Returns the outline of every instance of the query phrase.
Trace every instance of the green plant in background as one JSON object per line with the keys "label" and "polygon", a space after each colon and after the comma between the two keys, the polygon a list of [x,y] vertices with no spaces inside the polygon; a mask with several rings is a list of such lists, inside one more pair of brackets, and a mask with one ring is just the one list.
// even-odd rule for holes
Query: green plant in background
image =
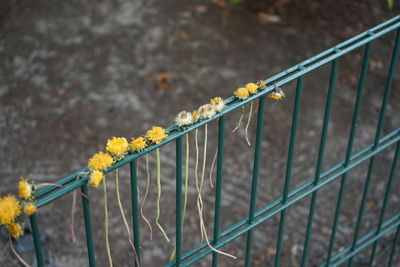
{"label": "green plant in background", "polygon": [[392,9],[394,4],[394,0],[387,0],[388,7],[391,9]]}
{"label": "green plant in background", "polygon": [[[238,3],[242,0],[229,0],[229,3],[233,5]],[[387,1],[392,1],[393,3],[393,0],[389,0]]]}

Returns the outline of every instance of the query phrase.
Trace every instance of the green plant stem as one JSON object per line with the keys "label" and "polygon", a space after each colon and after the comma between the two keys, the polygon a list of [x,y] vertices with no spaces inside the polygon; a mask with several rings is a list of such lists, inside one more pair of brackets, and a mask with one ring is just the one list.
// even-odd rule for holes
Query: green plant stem
{"label": "green plant stem", "polygon": [[118,170],[117,168],[116,173],[115,179],[116,183],[116,190],[117,200],[120,212],[125,226],[126,230],[128,234],[128,238],[129,242],[130,243],[133,250],[134,256],[136,263],[136,265],[140,267],[140,265],[137,256],[136,250],[131,239],[131,235],[128,223],[124,214],[124,213],[120,196],[119,187],[119,180],[118,176],[119,172],[119,168]]}
{"label": "green plant stem", "polygon": [[109,226],[108,217],[107,198],[107,192],[106,181],[106,177],[104,177],[103,180],[104,199],[104,205],[105,219],[104,223],[105,231],[105,242],[106,248],[109,264],[110,267],[113,267],[113,265],[110,248],[109,241],[108,231]]}
{"label": "green plant stem", "polygon": [[165,231],[159,222],[160,212],[160,208],[161,190],[161,180],[160,161],[160,155],[159,148],[156,149],[157,167],[157,188],[158,192],[157,201],[157,209],[156,220],[156,224],[160,230],[163,234],[168,243],[170,240],[167,235]]}
{"label": "green plant stem", "polygon": [[253,102],[250,103],[250,108],[248,120],[245,128],[245,132],[246,140],[248,145],[251,146],[251,144],[248,137],[248,129],[251,121],[253,108]]}
{"label": "green plant stem", "polygon": [[232,133],[236,132],[240,127],[242,120],[244,116],[245,110],[243,105],[242,108],[242,112],[236,127],[232,130]]}

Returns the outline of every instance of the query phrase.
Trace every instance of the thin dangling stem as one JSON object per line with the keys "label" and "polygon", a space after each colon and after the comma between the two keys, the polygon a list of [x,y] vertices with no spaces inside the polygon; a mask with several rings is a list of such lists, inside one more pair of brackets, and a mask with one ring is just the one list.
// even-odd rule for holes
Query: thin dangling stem
{"label": "thin dangling stem", "polygon": [[53,183],[42,183],[38,185],[35,185],[36,189],[36,190],[42,188],[46,186],[62,187],[64,186],[62,185],[61,185]]}
{"label": "thin dangling stem", "polygon": [[242,120],[244,116],[245,110],[243,105],[242,107],[242,112],[239,120],[236,127],[232,130],[232,133],[236,132],[240,127]]}
{"label": "thin dangling stem", "polygon": [[201,232],[202,238],[202,243],[204,239],[205,239],[210,249],[211,249],[217,253],[236,259],[236,257],[230,254],[226,253],[214,248],[210,243],[207,235],[203,217],[203,211],[204,205],[202,199],[201,192],[202,194],[202,187],[204,182],[205,170],[206,163],[207,147],[207,140],[208,126],[206,123],[205,128],[204,146],[203,153],[204,153],[203,158],[202,174],[201,178],[200,185],[196,184],[197,189],[198,191],[197,206],[199,215]]}
{"label": "thin dangling stem", "polygon": [[109,226],[108,217],[107,198],[107,194],[106,177],[104,177],[102,183],[103,181],[104,200],[104,205],[105,219],[104,223],[105,231],[105,242],[106,248],[109,264],[110,267],[114,266],[113,265],[110,248],[109,242],[108,231]]}
{"label": "thin dangling stem", "polygon": [[161,180],[160,161],[160,155],[159,148],[156,149],[157,165],[157,188],[158,190],[157,205],[156,224],[160,230],[163,234],[166,240],[169,242],[170,240],[167,235],[165,231],[159,222],[160,212],[160,207],[161,189]]}
{"label": "thin dangling stem", "polygon": [[140,267],[140,266],[137,255],[136,250],[131,239],[131,235],[130,231],[129,226],[124,213],[120,196],[119,187],[119,179],[118,175],[119,173],[119,169],[116,169],[116,174],[115,178],[116,184],[116,191],[118,204],[122,218],[124,222],[128,236],[129,243],[130,243],[133,250],[136,264],[136,266]]}
{"label": "thin dangling stem", "polygon": [[237,257],[228,253],[222,251],[213,247],[210,243],[207,235],[206,230],[204,223],[204,221],[201,213],[201,225],[204,236],[207,243],[207,244],[211,250],[215,251],[215,252],[225,256],[229,257],[233,259],[237,259]]}
{"label": "thin dangling stem", "polygon": [[182,227],[183,229],[185,214],[186,214],[186,210],[188,195],[188,189],[189,171],[189,134],[186,134],[186,150],[185,169],[185,178],[184,197],[184,202],[182,216]]}
{"label": "thin dangling stem", "polygon": [[[76,243],[76,236],[74,226],[75,215],[76,209],[76,190],[77,190],[79,189],[77,189],[73,191],[73,197],[71,211],[71,224],[70,222],[71,238],[73,243]],[[63,185],[60,185],[52,183],[43,183],[39,185],[38,184],[37,188],[42,188],[40,187],[48,186],[63,187]],[[80,175],[88,174],[88,172],[82,172],[78,173],[75,180],[76,180],[80,179]],[[80,193],[81,195],[89,200],[89,198],[79,190]]]}
{"label": "thin dangling stem", "polygon": [[248,120],[246,125],[245,130],[246,140],[249,146],[251,146],[251,144],[248,137],[248,129],[251,121],[253,108],[253,102],[250,103],[250,108]]}
{"label": "thin dangling stem", "polygon": [[76,243],[76,237],[74,227],[74,223],[76,208],[76,190],[73,191],[73,196],[71,212],[71,227],[72,242],[75,243]]}
{"label": "thin dangling stem", "polygon": [[26,267],[30,267],[32,266],[28,264],[22,257],[15,249],[12,243],[11,234],[9,237],[9,244],[11,249],[13,253],[21,263],[22,264]]}
{"label": "thin dangling stem", "polygon": [[211,187],[214,188],[214,186],[212,182],[212,175],[214,166],[217,158],[218,150],[219,149],[217,149],[214,156],[210,170],[209,180],[210,184]]}
{"label": "thin dangling stem", "polygon": [[[198,203],[200,197],[201,200],[201,195],[199,183],[198,171],[199,155],[198,135],[198,129],[196,129],[195,132],[195,143],[196,153],[195,164],[195,168],[194,173],[195,171],[195,176],[196,188],[198,192],[198,196],[197,201]],[[200,244],[203,243],[203,234],[201,226],[201,222],[200,224],[201,240]]]}
{"label": "thin dangling stem", "polygon": [[207,140],[208,124],[205,125],[204,141],[203,158],[202,172],[200,186],[200,193],[201,193],[204,181],[205,173],[206,162],[207,152]]}
{"label": "thin dangling stem", "polygon": [[150,181],[150,176],[149,163],[148,154],[146,154],[146,165],[147,179],[146,190],[142,201],[141,204],[140,210],[142,219],[145,221],[149,228],[150,234],[150,240],[152,240],[152,227],[148,219],[144,216],[143,207],[147,197],[149,191]]}

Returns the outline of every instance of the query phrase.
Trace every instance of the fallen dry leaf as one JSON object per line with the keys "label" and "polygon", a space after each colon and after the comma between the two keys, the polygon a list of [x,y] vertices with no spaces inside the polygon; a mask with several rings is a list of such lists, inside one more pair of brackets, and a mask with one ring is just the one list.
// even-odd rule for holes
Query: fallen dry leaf
{"label": "fallen dry leaf", "polygon": [[170,72],[165,72],[158,74],[156,83],[158,88],[164,90],[169,88],[168,78],[169,79],[170,79],[176,76],[174,74]]}
{"label": "fallen dry leaf", "polygon": [[371,200],[369,201],[367,201],[366,204],[367,207],[373,207],[377,204],[373,201]]}
{"label": "fallen dry leaf", "polygon": [[189,40],[190,38],[189,34],[186,32],[182,30],[176,30],[174,33],[174,35],[184,40]]}
{"label": "fallen dry leaf", "polygon": [[374,69],[382,69],[383,67],[383,62],[380,60],[373,60],[369,63],[371,64],[371,68]]}
{"label": "fallen dry leaf", "polygon": [[276,23],[280,23],[281,21],[281,20],[280,16],[263,12],[259,12],[258,14],[257,12],[257,19],[258,19],[260,23],[265,24]]}
{"label": "fallen dry leaf", "polygon": [[207,12],[207,6],[203,5],[198,5],[197,7],[196,5],[196,9],[195,7],[197,13],[203,13]]}

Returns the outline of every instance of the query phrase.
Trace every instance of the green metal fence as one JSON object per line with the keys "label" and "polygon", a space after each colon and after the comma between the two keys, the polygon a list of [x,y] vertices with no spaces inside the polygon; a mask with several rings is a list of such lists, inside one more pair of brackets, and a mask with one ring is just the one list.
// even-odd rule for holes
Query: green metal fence
{"label": "green metal fence", "polygon": [[[399,159],[400,135],[399,127],[383,137],[382,130],[398,56],[400,37],[400,15],[315,56],[266,80],[267,89],[259,92],[240,102],[233,97],[225,100],[227,107],[213,118],[201,121],[183,130],[174,125],[166,129],[170,136],[161,143],[147,147],[143,152],[130,155],[115,164],[105,172],[109,173],[124,165],[129,164],[130,168],[134,244],[140,261],[140,237],[136,163],[140,157],[170,142],[176,142],[176,259],[164,266],[187,266],[199,261],[210,253],[213,257],[212,266],[218,266],[218,254],[212,251],[205,243],[183,254],[182,249],[182,136],[214,120],[218,120],[218,145],[215,199],[214,234],[210,241],[215,248],[219,248],[243,235],[247,236],[245,259],[245,266],[250,266],[254,228],[265,222],[280,212],[280,221],[276,247],[275,266],[279,266],[285,228],[286,212],[288,207],[311,195],[311,200],[303,250],[300,266],[307,266],[309,247],[319,190],[335,180],[341,180],[326,258],[321,259],[321,266],[335,266],[347,261],[350,267],[353,263],[353,256],[372,244],[369,266],[374,265],[378,239],[396,230],[395,240],[392,244],[390,256],[387,263],[379,264],[391,266],[396,253],[396,245],[399,241],[400,211],[388,220],[384,220],[392,187],[396,174],[396,167]],[[250,197],[249,216],[225,229],[220,229],[221,202],[224,160],[224,149],[225,117],[234,110],[254,100],[258,100],[258,116]],[[256,205],[257,189],[259,174],[265,103],[265,97],[275,86],[282,86],[294,80],[297,82],[285,179],[282,197],[257,210]],[[331,64],[330,78],[317,162],[314,177],[291,190],[290,188],[298,122],[302,97],[303,81],[307,74],[327,64]],[[328,130],[338,68],[338,61],[340,57],[360,47],[365,47],[363,60],[346,152],[345,159],[323,172],[322,169]],[[373,143],[356,152],[353,149],[366,80],[372,44],[375,40],[393,31],[397,31],[381,107]],[[350,170],[368,161],[369,165],[366,177],[352,243],[347,247],[338,252],[334,252],[335,240],[346,187],[347,175]],[[395,146],[395,152],[376,229],[360,237],[360,230],[362,225],[377,154]],[[57,182],[63,188],[47,187],[35,193],[37,207],[42,206],[76,189],[80,188],[84,195],[89,195],[86,176],[77,176],[87,169],[83,169]],[[89,200],[82,196],[89,266],[96,266]],[[39,266],[44,266],[38,221],[39,212],[30,217],[37,261]]]}

